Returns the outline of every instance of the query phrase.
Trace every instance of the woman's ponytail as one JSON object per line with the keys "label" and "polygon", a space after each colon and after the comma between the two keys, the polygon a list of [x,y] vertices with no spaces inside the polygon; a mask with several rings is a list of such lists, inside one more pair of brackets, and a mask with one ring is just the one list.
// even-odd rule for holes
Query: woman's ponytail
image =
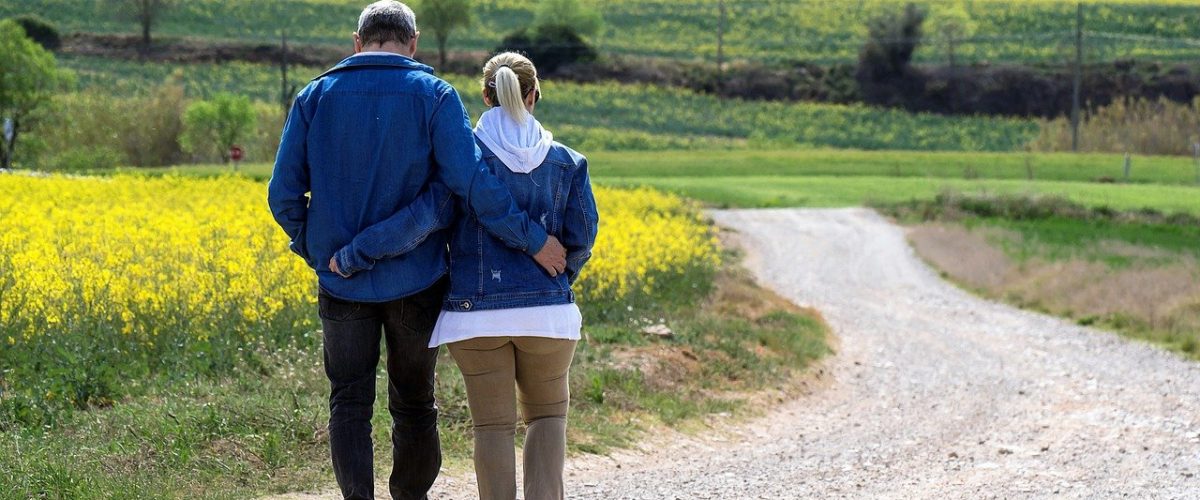
{"label": "woman's ponytail", "polygon": [[525,105],[525,97],[539,90],[539,85],[536,68],[528,58],[515,52],[505,52],[496,55],[487,61],[483,69],[483,93],[493,106],[501,106],[507,114],[519,124],[524,124],[530,115]]}
{"label": "woman's ponytail", "polygon": [[498,104],[519,124],[523,124],[528,114],[525,105],[518,76],[510,66],[500,66],[495,73],[495,87]]}

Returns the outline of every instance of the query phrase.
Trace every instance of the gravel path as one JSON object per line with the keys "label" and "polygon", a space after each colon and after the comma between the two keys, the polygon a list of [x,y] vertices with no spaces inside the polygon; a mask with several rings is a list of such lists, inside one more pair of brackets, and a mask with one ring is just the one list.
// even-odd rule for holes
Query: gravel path
{"label": "gravel path", "polygon": [[839,353],[826,367],[833,379],[824,389],[786,405],[740,431],[740,438],[725,444],[688,443],[611,471],[601,471],[571,487],[572,497],[606,499],[869,497],[873,498],[1110,497],[1200,498],[1200,366],[1160,350],[1045,316],[982,300],[943,282],[912,254],[901,229],[866,209],[721,211],[712,214],[720,225],[738,230],[749,253],[748,265],[762,283],[800,304],[820,309],[840,339]]}
{"label": "gravel path", "polygon": [[[738,231],[748,254],[747,264],[760,281],[796,303],[820,309],[839,337],[838,353],[825,364],[826,383],[808,395],[782,405],[760,418],[706,437],[657,436],[639,451],[573,460],[569,466],[568,497],[591,499],[825,498],[830,497],[915,498],[1133,497],[1138,498],[1200,498],[1200,366],[1158,349],[1052,318],[981,300],[942,281],[912,254],[901,229],[867,209],[714,211],[716,222]],[[469,476],[443,477],[434,493],[440,498],[470,498]]]}

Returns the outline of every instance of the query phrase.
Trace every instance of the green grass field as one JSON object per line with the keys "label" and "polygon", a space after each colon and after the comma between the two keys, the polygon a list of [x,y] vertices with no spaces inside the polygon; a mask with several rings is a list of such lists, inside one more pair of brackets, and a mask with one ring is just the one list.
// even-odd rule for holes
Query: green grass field
{"label": "green grass field", "polygon": [[[854,61],[866,32],[866,20],[901,7],[905,0],[817,0],[801,2],[782,0],[726,1],[729,22],[725,50],[729,57],[769,61]],[[191,36],[275,42],[281,28],[287,28],[291,37],[302,42],[326,44],[345,43],[365,0],[199,0],[182,2],[164,17],[157,31],[166,36]],[[594,40],[603,52],[675,58],[715,58],[719,14],[717,0],[620,0],[609,2],[592,1],[605,16],[607,29]],[[1183,60],[1195,59],[1200,50],[1190,39],[1200,38],[1200,10],[1188,0],[1114,0],[1086,3],[1087,30],[1101,33],[1087,38],[1089,60],[1107,60],[1132,57]],[[963,44],[958,58],[969,61],[1012,61],[1062,63],[1071,57],[1076,2],[1060,0],[970,0],[963,5],[978,26],[976,43]],[[12,0],[0,3],[0,17],[33,12],[54,21],[67,31],[135,32],[134,24],[120,20],[102,0]],[[529,23],[535,2],[514,0],[484,0],[473,2],[474,26],[451,39],[451,49],[491,50],[504,35]],[[931,45],[918,51],[918,60],[943,61],[940,45]],[[919,0],[918,4],[936,13],[950,2]]]}
{"label": "green grass field", "polygon": [[[1129,183],[1095,182],[1101,178],[1123,179],[1123,156],[1095,154],[1080,155],[1060,154],[981,153],[829,150],[803,150],[795,151],[752,151],[586,152],[595,182],[623,186],[647,185],[683,194],[717,207],[852,206],[867,203],[890,203],[932,198],[945,190],[973,193],[1058,194],[1085,205],[1125,209],[1153,208],[1161,211],[1200,214],[1200,188],[1195,185],[1195,167],[1190,159],[1170,157],[1135,158]],[[189,166],[145,171],[150,173],[177,172],[199,175],[218,175],[232,171],[230,166]],[[241,167],[241,174],[260,179],[270,178],[271,164],[249,164]],[[1034,170],[1034,180],[1027,180],[1027,164]]]}

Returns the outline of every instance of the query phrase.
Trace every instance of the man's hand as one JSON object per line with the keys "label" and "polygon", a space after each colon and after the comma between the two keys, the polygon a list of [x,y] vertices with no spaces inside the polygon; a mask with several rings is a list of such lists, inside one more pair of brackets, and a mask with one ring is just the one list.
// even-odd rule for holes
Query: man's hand
{"label": "man's hand", "polygon": [[329,264],[329,270],[340,276],[345,277],[341,271],[340,271],[337,263],[336,256],[330,259]]}
{"label": "man's hand", "polygon": [[549,236],[545,244],[537,254],[533,256],[534,260],[548,272],[553,278],[565,271],[566,263],[566,251],[557,238],[553,236]]}

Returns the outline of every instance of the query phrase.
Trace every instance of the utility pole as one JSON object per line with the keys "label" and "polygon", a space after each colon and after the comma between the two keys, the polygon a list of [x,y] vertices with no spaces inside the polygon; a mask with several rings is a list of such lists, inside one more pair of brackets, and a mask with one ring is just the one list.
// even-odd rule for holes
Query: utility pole
{"label": "utility pole", "polygon": [[295,86],[290,84],[289,75],[288,48],[288,39],[286,30],[282,30],[281,35],[280,68],[281,74],[281,92],[279,101],[283,111],[283,118],[286,122],[287,116],[291,107],[291,103],[295,90]]}
{"label": "utility pole", "polygon": [[1084,21],[1083,6],[1081,1],[1077,6],[1075,46],[1076,50],[1075,56],[1073,90],[1073,96],[1071,116],[1072,140],[1072,152],[1079,152],[1079,137],[1081,98],[1082,72],[1083,56],[1083,25]]}
{"label": "utility pole", "polygon": [[724,88],[723,69],[724,61],[723,40],[726,27],[727,17],[727,12],[724,0],[719,0],[719,21],[717,33],[717,90],[719,95]]}

